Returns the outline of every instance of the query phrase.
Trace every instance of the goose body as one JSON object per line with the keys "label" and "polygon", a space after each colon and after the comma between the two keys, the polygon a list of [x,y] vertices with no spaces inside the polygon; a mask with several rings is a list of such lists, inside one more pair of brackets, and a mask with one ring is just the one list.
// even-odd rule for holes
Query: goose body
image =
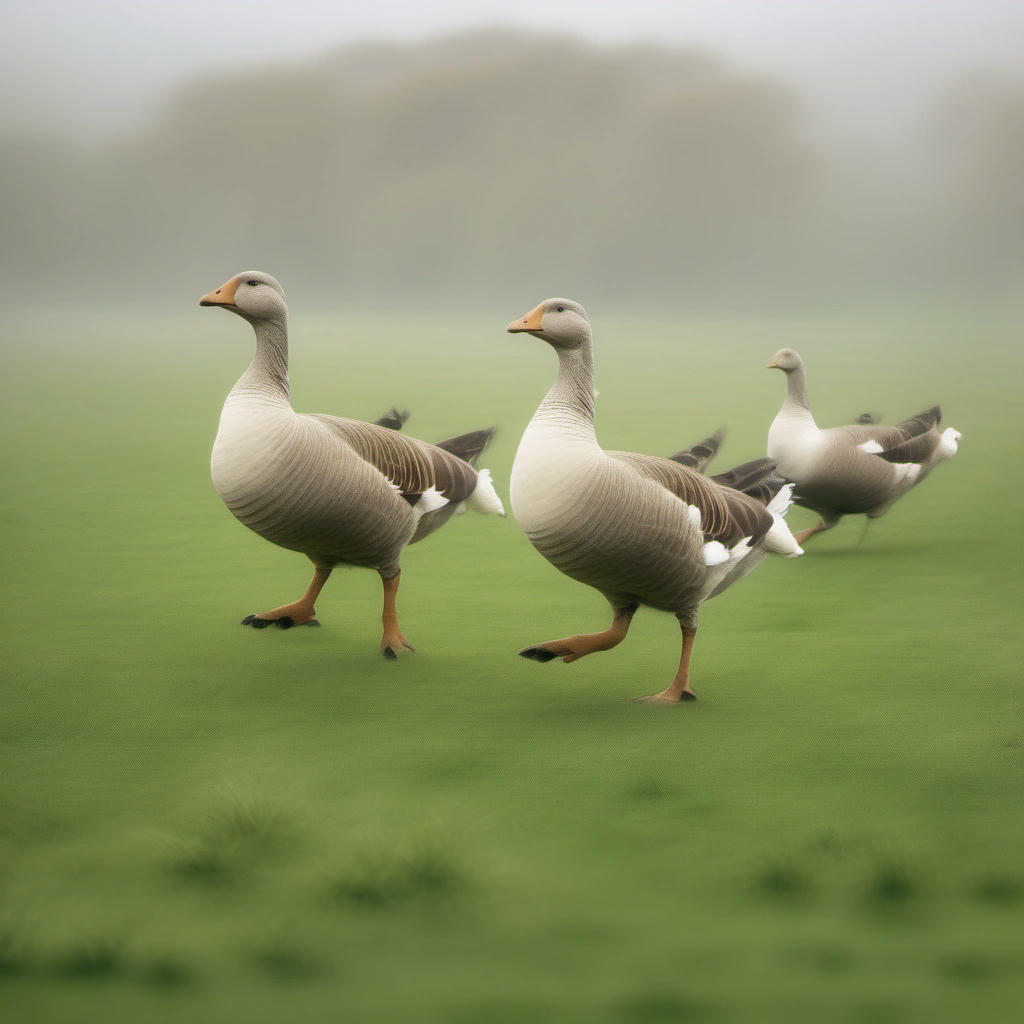
{"label": "goose body", "polygon": [[960,435],[953,427],[940,432],[941,410],[937,405],[893,427],[880,424],[868,413],[854,424],[824,429],[818,427],[808,404],[804,363],[797,352],[785,348],[777,353],[768,367],[782,369],[787,375],[787,395],[768,432],[767,455],[777,463],[779,473],[796,484],[794,502],[820,513],[821,523],[797,535],[801,544],[813,534],[832,527],[843,515],[864,514],[874,519],[884,514],[900,497],[925,478],[938,463],[956,454]]}
{"label": "goose body", "polygon": [[[669,688],[650,699],[671,704],[694,696],[689,686],[687,636],[692,647],[700,604],[738,580],[770,551],[794,555],[801,552],[781,517],[789,494],[780,478],[771,497],[780,499],[771,509],[756,497],[702,476],[695,467],[702,457],[680,453],[673,459],[604,450],[598,443],[594,425],[593,366],[589,320],[581,306],[569,300],[552,298],[509,326],[509,331],[530,333],[550,343],[560,357],[557,379],[524,432],[511,473],[510,496],[515,518],[535,548],[561,572],[600,591],[613,607],[613,625],[603,633],[565,638],[527,647],[521,654],[544,662],[559,657],[568,662],[620,642],[637,607],[644,605],[675,613],[683,629],[686,662]],[[773,465],[765,459],[760,478],[765,480]]]}
{"label": "goose body", "polygon": [[259,628],[274,622],[285,627],[315,621],[313,603],[334,566],[341,564],[375,569],[384,581],[385,597],[383,652],[392,657],[403,647],[411,649],[398,628],[394,597],[399,582],[401,549],[431,533],[465,503],[482,511],[504,514],[485,469],[478,472],[472,464],[488,442],[493,431],[477,431],[434,446],[399,433],[405,415],[393,411],[379,424],[326,415],[296,413],[290,404],[287,368],[287,309],[280,285],[269,275],[251,272],[237,276],[202,298],[201,305],[217,305],[235,312],[251,323],[258,339],[255,358],[225,400],[211,459],[211,476],[218,494],[239,521],[272,543],[307,555],[317,569],[309,589],[301,600],[245,619],[245,623]]}

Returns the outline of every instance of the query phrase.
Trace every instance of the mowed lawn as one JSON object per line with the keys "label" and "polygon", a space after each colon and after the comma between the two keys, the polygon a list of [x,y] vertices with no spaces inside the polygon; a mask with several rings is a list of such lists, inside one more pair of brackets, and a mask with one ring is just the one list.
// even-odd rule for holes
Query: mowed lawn
{"label": "mowed lawn", "polygon": [[[668,615],[642,610],[625,644],[570,666],[518,659],[520,646],[607,624],[603,599],[551,569],[509,520],[466,515],[404,555],[401,624],[418,652],[391,664],[378,654],[380,586],[375,573],[337,570],[317,605],[322,629],[243,630],[241,617],[298,597],[309,578],[306,559],[267,544],[232,519],[209,484],[208,459],[222,399],[251,356],[251,329],[217,310],[64,317],[44,311],[7,321],[3,381],[3,539],[0,1004],[8,1021],[480,1022],[1001,1020],[1016,1014],[1024,995],[1021,644],[1022,346],[1010,327],[886,321],[651,322],[595,309],[599,437],[607,447],[668,454],[726,423],[731,431],[714,469],[759,456],[785,381],[762,367],[783,344],[806,357],[812,406],[824,426],[876,409],[891,423],[938,401],[964,435],[961,451],[860,539],[862,519],[846,521],[796,560],[774,559],[704,610],[693,663],[699,703],[666,710],[630,702],[669,681],[678,661],[678,624]],[[408,432],[431,441],[494,423],[500,431],[485,460],[503,497],[518,437],[555,373],[555,357],[542,342],[502,330],[543,296],[524,296],[489,319],[456,314],[396,318],[295,316],[292,334],[293,401],[298,409],[373,418],[393,403],[413,410]],[[814,519],[794,508],[794,528]]]}

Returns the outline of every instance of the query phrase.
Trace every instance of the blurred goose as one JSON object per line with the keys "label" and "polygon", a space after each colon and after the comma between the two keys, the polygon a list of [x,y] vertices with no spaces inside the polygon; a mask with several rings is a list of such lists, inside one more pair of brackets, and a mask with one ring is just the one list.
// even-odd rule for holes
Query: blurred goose
{"label": "blurred goose", "polygon": [[372,568],[380,574],[384,589],[382,653],[392,659],[403,649],[414,650],[400,630],[396,606],[402,548],[432,533],[465,503],[478,511],[505,515],[487,470],[476,471],[473,464],[493,435],[493,430],[479,431],[433,445],[404,436],[398,432],[408,414],[392,408],[377,424],[319,414],[297,414],[290,405],[287,359],[287,307],[281,285],[267,273],[249,272],[237,275],[200,299],[200,305],[227,309],[251,323],[256,335],[256,355],[225,401],[212,454],[211,471],[214,485],[231,512],[245,525],[271,542],[306,555],[314,563],[314,576],[304,595],[297,601],[245,618],[242,623],[256,628],[316,624],[314,604],[334,566],[341,564]]}
{"label": "blurred goose", "polygon": [[795,534],[801,545],[813,534],[832,528],[843,515],[864,513],[871,520],[884,514],[897,499],[923,480],[936,464],[956,454],[961,433],[951,427],[940,433],[941,409],[937,405],[893,427],[880,425],[876,414],[861,414],[856,424],[820,430],[809,408],[804,365],[799,353],[789,348],[778,351],[767,367],[781,369],[787,376],[787,395],[769,430],[767,455],[777,462],[780,474],[796,483],[795,503],[817,512],[822,517],[816,525]]}
{"label": "blurred goose", "polygon": [[[508,327],[510,333],[526,332],[551,344],[560,360],[556,380],[525,431],[512,470],[510,496],[516,520],[536,549],[563,573],[600,591],[612,606],[613,622],[604,632],[574,636],[533,644],[519,654],[543,662],[558,658],[568,663],[595,652],[608,650],[624,640],[633,616],[640,604],[675,613],[682,629],[682,650],[678,671],[668,687],[643,701],[670,704],[693,699],[689,667],[700,605],[745,575],[770,552],[797,556],[801,551],[782,518],[791,488],[779,480],[767,503],[705,477],[696,470],[706,457],[695,449],[677,454],[677,460],[602,450],[595,435],[591,325],[582,305],[557,297],[544,302]],[[759,459],[760,467],[750,469],[751,478],[768,479],[775,464]]]}

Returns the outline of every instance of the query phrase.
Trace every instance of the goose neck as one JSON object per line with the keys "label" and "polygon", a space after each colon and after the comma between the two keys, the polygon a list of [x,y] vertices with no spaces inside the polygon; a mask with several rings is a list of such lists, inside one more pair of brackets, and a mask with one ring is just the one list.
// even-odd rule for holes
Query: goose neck
{"label": "goose neck", "polygon": [[782,407],[791,411],[799,411],[810,415],[810,410],[807,392],[806,375],[802,363],[787,374],[787,393]]}
{"label": "goose neck", "polygon": [[588,337],[583,345],[573,349],[560,348],[556,350],[559,358],[559,367],[555,381],[537,412],[546,418],[555,418],[572,425],[590,435],[594,434],[595,395],[594,390],[594,372],[592,348]]}
{"label": "goose neck", "polygon": [[288,371],[288,343],[287,322],[284,318],[277,320],[261,320],[253,323],[256,340],[256,351],[251,363],[236,385],[234,392],[245,392],[289,404],[290,391]]}

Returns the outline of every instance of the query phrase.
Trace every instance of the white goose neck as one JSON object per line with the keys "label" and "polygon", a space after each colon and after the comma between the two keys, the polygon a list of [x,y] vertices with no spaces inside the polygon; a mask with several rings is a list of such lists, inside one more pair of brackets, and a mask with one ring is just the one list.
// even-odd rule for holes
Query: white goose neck
{"label": "white goose neck", "polygon": [[782,407],[784,411],[802,414],[812,418],[808,400],[805,370],[801,362],[795,369],[787,373],[787,393]]}
{"label": "white goose neck", "polygon": [[279,319],[252,321],[256,338],[256,351],[252,361],[233,389],[233,394],[247,394],[289,405],[288,348],[287,320],[283,317]]}
{"label": "white goose neck", "polygon": [[555,381],[537,411],[538,416],[550,420],[556,420],[565,426],[594,438],[595,391],[592,345],[588,334],[582,345],[575,349],[558,348],[559,367]]}

